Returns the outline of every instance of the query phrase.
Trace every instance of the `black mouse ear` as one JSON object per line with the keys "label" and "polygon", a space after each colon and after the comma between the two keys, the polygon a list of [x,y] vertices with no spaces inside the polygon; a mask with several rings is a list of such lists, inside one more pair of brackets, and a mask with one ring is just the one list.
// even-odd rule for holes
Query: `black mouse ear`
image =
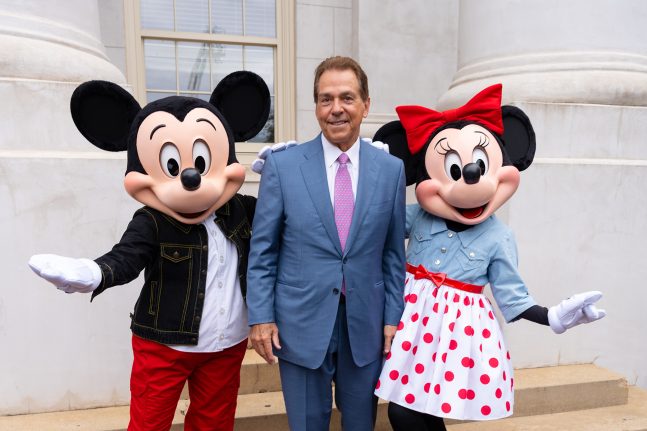
{"label": "black mouse ear", "polygon": [[104,150],[111,151],[123,151],[127,149],[127,140],[132,122],[141,108],[132,95],[118,85],[110,82],[94,80],[86,82],[77,87],[73,93],[70,104],[70,109],[74,123],[83,136],[94,145]]}
{"label": "black mouse ear", "polygon": [[406,137],[406,132],[400,121],[396,120],[385,124],[378,130],[373,138],[373,141],[380,141],[389,145],[389,153],[399,158],[403,161],[405,168],[406,182],[408,186],[416,182],[417,168],[417,158],[410,153]]}
{"label": "black mouse ear", "polygon": [[504,133],[502,137],[505,149],[512,163],[519,171],[523,171],[530,166],[534,158],[536,147],[536,142],[534,130],[529,119],[523,111],[515,106],[506,105],[501,107],[504,126]]}
{"label": "black mouse ear", "polygon": [[225,118],[232,131],[236,142],[246,141],[259,133],[267,121],[270,110],[270,94],[267,86],[261,77],[254,73],[247,71],[236,71],[223,78],[214,90],[211,96],[210,101]]}

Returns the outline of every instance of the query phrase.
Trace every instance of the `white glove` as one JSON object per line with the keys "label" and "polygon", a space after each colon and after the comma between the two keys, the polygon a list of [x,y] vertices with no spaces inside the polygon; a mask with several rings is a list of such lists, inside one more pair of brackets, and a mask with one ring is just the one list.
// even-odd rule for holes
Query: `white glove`
{"label": "white glove", "polygon": [[548,312],[548,318],[551,329],[557,334],[561,334],[566,330],[582,323],[589,323],[602,318],[606,315],[605,310],[597,309],[594,304],[602,297],[602,293],[598,291],[591,291],[577,294],[563,301],[559,304],[550,308]]}
{"label": "white glove", "polygon": [[389,145],[380,141],[372,141],[372,139],[368,138],[360,138],[376,148],[382,150],[388,154],[390,154],[389,147]]}
{"label": "white glove", "polygon": [[93,291],[98,287],[102,280],[102,274],[99,265],[94,261],[87,259],[78,259],[60,256],[52,254],[39,254],[31,257],[28,263],[30,267],[36,274],[55,285],[58,289],[68,293],[89,293]]}
{"label": "white glove", "polygon": [[253,161],[251,165],[251,168],[255,173],[262,174],[262,172],[266,158],[270,153],[282,151],[291,147],[297,145],[297,141],[292,140],[287,142],[282,142],[271,145],[273,146],[268,145],[264,146],[258,153],[257,156],[258,158]]}

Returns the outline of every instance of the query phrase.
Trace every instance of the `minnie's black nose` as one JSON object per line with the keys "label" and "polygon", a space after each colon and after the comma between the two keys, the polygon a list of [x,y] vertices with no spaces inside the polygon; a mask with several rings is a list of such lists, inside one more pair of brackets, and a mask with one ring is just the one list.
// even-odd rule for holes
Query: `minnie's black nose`
{"label": "minnie's black nose", "polygon": [[181,176],[181,181],[184,188],[189,191],[193,191],[199,188],[201,183],[201,177],[200,173],[197,169],[193,168],[187,168],[182,171]]}
{"label": "minnie's black nose", "polygon": [[463,177],[466,184],[474,184],[479,182],[481,174],[481,168],[478,164],[474,163],[467,163],[463,168]]}

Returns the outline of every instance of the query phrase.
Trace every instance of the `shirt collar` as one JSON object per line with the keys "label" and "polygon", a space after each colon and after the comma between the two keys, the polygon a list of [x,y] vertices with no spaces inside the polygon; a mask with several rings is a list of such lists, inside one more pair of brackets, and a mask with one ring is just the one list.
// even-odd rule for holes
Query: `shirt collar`
{"label": "shirt collar", "polygon": [[[328,141],[322,133],[321,136],[325,164],[327,168],[331,167],[337,159],[342,152],[338,147]],[[349,158],[349,162],[353,165],[357,166],[359,160],[360,142],[359,136],[355,142],[346,152]]]}
{"label": "shirt collar", "polygon": [[[494,221],[494,215],[492,215],[482,222],[461,232],[454,232],[454,234],[458,236],[463,246],[468,246],[489,229],[489,228]],[[449,230],[444,219],[437,217],[433,217],[431,229],[431,235],[445,231],[449,232]]]}

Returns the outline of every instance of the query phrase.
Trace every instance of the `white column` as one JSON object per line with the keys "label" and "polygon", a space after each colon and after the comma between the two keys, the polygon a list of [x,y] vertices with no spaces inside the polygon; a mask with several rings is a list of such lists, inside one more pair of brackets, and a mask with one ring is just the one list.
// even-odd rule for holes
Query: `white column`
{"label": "white column", "polygon": [[460,104],[481,89],[492,83],[500,82],[504,83],[504,101],[520,101],[566,103],[588,103],[639,106],[647,106],[647,3],[640,0],[568,0],[460,0],[460,7],[458,53],[458,70],[448,91],[440,100],[441,107]]}
{"label": "white column", "polygon": [[128,379],[131,360],[128,312],[132,309],[138,290],[125,288],[89,304],[89,295],[66,295],[32,273],[27,264],[29,257],[37,253],[53,253],[75,257],[94,258],[108,250],[123,232],[136,204],[124,191],[122,184],[126,163],[123,154],[109,154],[95,148],[84,139],[73,124],[69,107],[71,94],[80,82],[93,79],[109,80],[124,85],[126,81],[120,70],[108,61],[101,43],[97,0],[3,0],[0,4],[0,236],[5,246],[1,249],[2,273],[0,285],[0,338],[2,345],[0,392],[0,415],[126,404],[129,398]]}

